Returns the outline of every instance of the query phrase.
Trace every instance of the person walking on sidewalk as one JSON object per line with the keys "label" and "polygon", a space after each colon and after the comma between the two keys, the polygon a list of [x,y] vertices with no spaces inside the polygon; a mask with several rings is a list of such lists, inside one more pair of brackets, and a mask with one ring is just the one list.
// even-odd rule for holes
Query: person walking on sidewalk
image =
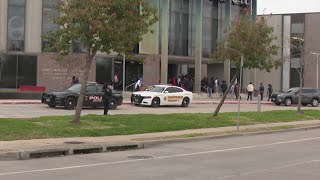
{"label": "person walking on sidewalk", "polygon": [[254,85],[253,87],[252,83],[251,81],[247,87],[247,89],[248,95],[247,100],[249,100],[249,97],[252,102],[252,97],[254,90]]}
{"label": "person walking on sidewalk", "polygon": [[103,97],[104,111],[104,115],[107,115],[108,113],[109,107],[109,103],[110,99],[112,96],[112,90],[111,83],[105,83],[103,87],[103,91],[104,93]]}
{"label": "person walking on sidewalk", "polygon": [[261,100],[262,101],[263,100],[264,92],[265,89],[262,83],[260,83],[259,92],[260,92]]}
{"label": "person walking on sidewalk", "polygon": [[267,94],[268,96],[268,101],[270,101],[273,91],[272,85],[270,84],[268,84]]}
{"label": "person walking on sidewalk", "polygon": [[221,91],[221,95],[222,97],[225,93],[228,87],[226,81],[223,80],[220,86]]}

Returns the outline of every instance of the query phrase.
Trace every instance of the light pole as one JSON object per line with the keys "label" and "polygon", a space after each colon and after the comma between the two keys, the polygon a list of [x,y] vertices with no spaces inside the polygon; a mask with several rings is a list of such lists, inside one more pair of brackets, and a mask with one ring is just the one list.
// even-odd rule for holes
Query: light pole
{"label": "light pole", "polygon": [[311,54],[318,56],[317,57],[316,73],[316,77],[317,75],[316,80],[317,81],[316,84],[317,88],[319,89],[319,55],[320,53],[311,52]]}

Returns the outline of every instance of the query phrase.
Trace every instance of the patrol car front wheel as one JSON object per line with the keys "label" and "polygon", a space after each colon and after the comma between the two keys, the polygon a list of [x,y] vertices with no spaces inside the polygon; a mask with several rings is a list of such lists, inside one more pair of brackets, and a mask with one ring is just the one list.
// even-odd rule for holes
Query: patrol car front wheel
{"label": "patrol car front wheel", "polygon": [[70,97],[66,99],[65,104],[65,108],[69,110],[71,110],[75,108],[76,104],[76,100],[74,98]]}
{"label": "patrol car front wheel", "polygon": [[153,98],[152,101],[151,106],[154,107],[159,107],[160,105],[160,99],[158,98]]}
{"label": "patrol car front wheel", "polygon": [[188,107],[189,103],[190,103],[190,99],[187,97],[185,97],[182,102],[181,106],[184,107]]}

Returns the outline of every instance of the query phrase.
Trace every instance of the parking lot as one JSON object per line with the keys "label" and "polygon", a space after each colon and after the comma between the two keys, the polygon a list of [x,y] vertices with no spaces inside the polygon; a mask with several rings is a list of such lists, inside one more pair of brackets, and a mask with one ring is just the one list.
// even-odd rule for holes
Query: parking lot
{"label": "parking lot", "polygon": [[[28,118],[44,116],[63,115],[74,115],[74,110],[67,110],[63,108],[51,108],[44,104],[31,104],[25,105],[21,104],[0,104],[0,118]],[[155,108],[139,106],[136,106],[128,104],[120,105],[116,110],[110,110],[109,113],[110,115],[121,114],[158,114],[181,113],[213,113],[217,105],[218,104],[190,104],[190,106],[186,108],[180,107],[161,107]],[[263,112],[264,111],[277,110],[295,110],[296,106],[287,107],[285,106],[278,106],[271,104],[263,104],[261,108]],[[237,104],[224,104],[222,107],[220,112],[237,112],[238,108]],[[241,111],[244,112],[253,111],[257,111],[257,104],[241,104]],[[103,114],[103,108],[97,109],[89,108],[85,108],[82,112],[83,115],[88,114]],[[309,106],[302,108],[315,109],[320,109],[320,107],[313,107]]]}

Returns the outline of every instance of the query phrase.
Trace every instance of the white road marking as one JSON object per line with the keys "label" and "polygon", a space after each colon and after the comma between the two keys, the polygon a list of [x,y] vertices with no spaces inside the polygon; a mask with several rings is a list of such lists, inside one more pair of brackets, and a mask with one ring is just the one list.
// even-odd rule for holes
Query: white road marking
{"label": "white road marking", "polygon": [[232,148],[217,150],[199,152],[182,154],[173,155],[165,156],[161,156],[148,159],[139,159],[129,160],[110,162],[100,163],[83,165],[75,166],[71,166],[56,168],[41,169],[35,170],[24,171],[20,171],[4,173],[0,173],[0,176],[14,175],[21,174],[33,173],[42,172],[55,171],[62,170],[75,169],[80,168],[91,167],[109,165],[120,164],[136,162],[143,161],[148,161],[156,159],[166,159],[178,157],[192,156],[195,155],[208,154],[213,153],[226,152],[240,150],[251,149],[255,148],[271,146],[278,145],[294,143],[307,141],[318,140],[320,139],[320,137],[316,137],[312,138],[302,139],[297,140],[287,141],[278,142],[266,144],[257,145]]}
{"label": "white road marking", "polygon": [[261,170],[257,171],[248,172],[236,174],[232,175],[224,176],[220,178],[217,179],[226,179],[235,177],[251,175],[252,174],[256,174],[268,172],[275,171],[288,168],[290,167],[294,167],[298,166],[303,165],[314,163],[316,163],[320,162],[320,160],[313,160],[309,161],[301,162],[299,163],[289,164],[282,166],[272,168],[268,169]]}

